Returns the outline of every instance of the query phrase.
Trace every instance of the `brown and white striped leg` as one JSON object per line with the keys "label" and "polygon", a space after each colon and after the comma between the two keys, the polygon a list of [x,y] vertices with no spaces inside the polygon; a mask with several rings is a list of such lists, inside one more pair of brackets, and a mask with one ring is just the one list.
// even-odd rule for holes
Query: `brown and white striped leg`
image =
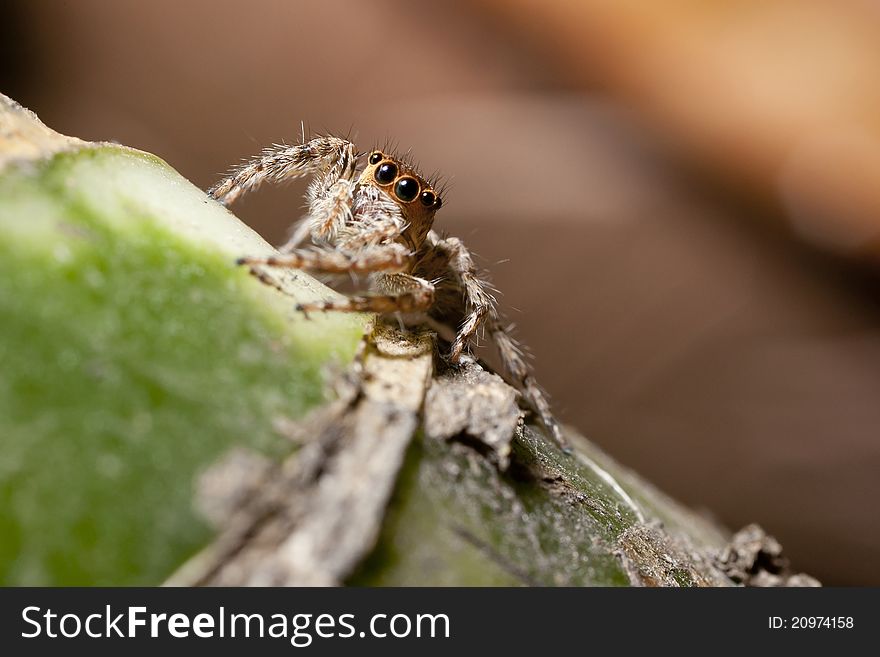
{"label": "brown and white striped leg", "polygon": [[447,238],[436,243],[436,248],[447,252],[449,259],[449,266],[456,277],[464,295],[467,312],[458,330],[450,351],[450,362],[458,363],[463,353],[486,320],[495,313],[495,300],[489,290],[488,283],[479,277],[471,254],[458,238]]}
{"label": "brown and white striped leg", "polygon": [[298,249],[290,253],[256,257],[244,257],[237,260],[238,265],[264,265],[277,267],[301,269],[317,273],[332,274],[340,274],[349,273],[358,274],[380,272],[398,272],[407,268],[410,257],[409,253],[403,245],[394,243],[386,245],[369,247],[353,252],[338,251],[327,249]]}
{"label": "brown and white striped leg", "polygon": [[480,279],[470,253],[457,237],[437,241],[433,233],[430,238],[434,241],[434,246],[448,257],[448,266],[455,274],[466,304],[466,314],[453,341],[450,353],[450,361],[456,363],[481,326],[487,325],[491,337],[495,343],[505,369],[518,389],[522,392],[526,401],[533,409],[555,443],[568,454],[571,450],[551,409],[545,393],[539,386],[527,363],[519,346],[501,322],[488,283]]}
{"label": "brown and white striped leg", "polygon": [[355,295],[343,299],[311,302],[297,305],[297,309],[307,313],[313,311],[356,312],[371,312],[381,314],[400,312],[411,313],[427,311],[434,303],[434,285],[426,280],[406,274],[389,274],[383,276],[384,287],[395,291],[388,294]]}
{"label": "brown and white striped leg", "polygon": [[225,205],[229,205],[245,193],[253,190],[266,181],[277,183],[302,177],[314,173],[327,172],[324,181],[325,188],[329,188],[341,178],[352,178],[356,164],[357,153],[353,144],[347,140],[334,137],[318,137],[302,144],[290,146],[279,144],[266,149],[257,157],[235,169],[231,175],[215,184],[207,193],[214,198]]}

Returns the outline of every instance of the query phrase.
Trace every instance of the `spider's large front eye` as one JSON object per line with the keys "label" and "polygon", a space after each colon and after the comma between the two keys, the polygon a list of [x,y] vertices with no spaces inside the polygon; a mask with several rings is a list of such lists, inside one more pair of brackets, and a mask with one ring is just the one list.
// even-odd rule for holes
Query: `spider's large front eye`
{"label": "spider's large front eye", "polygon": [[400,200],[404,202],[409,202],[415,199],[419,192],[419,184],[415,179],[408,177],[404,177],[399,180],[395,186],[394,191],[395,196]]}
{"label": "spider's large front eye", "polygon": [[375,165],[379,163],[383,158],[384,156],[381,152],[377,151],[371,154],[369,158],[369,162],[371,165]]}
{"label": "spider's large front eye", "polygon": [[383,185],[391,183],[397,176],[398,172],[397,166],[392,162],[388,162],[379,166],[374,175],[376,180],[376,181]]}

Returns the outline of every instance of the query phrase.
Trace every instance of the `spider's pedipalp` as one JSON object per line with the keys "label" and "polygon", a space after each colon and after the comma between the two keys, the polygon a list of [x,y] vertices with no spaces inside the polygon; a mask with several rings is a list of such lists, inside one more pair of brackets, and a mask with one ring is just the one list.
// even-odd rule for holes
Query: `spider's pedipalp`
{"label": "spider's pedipalp", "polygon": [[369,186],[360,188],[354,200],[352,211],[352,223],[339,233],[339,244],[345,248],[357,248],[392,241],[403,233],[407,227],[407,223],[402,214],[400,208],[389,195],[379,188]]}
{"label": "spider's pedipalp", "polygon": [[310,209],[310,223],[313,240],[317,242],[332,242],[338,233],[351,220],[355,183],[347,179],[340,179],[327,187],[324,178],[316,178],[309,189]]}

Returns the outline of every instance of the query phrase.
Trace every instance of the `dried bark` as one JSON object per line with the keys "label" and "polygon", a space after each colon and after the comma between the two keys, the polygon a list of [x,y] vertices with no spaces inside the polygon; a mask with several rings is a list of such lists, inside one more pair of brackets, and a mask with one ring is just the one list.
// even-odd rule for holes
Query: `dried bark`
{"label": "dried bark", "polygon": [[[679,507],[633,475],[619,469],[581,437],[569,432],[578,452],[573,458],[562,454],[532,426],[526,424],[514,389],[474,360],[450,370],[436,356],[435,335],[423,332],[405,335],[380,323],[367,339],[361,360],[336,382],[337,400],[314,413],[292,432],[306,443],[280,466],[266,468],[258,485],[242,476],[242,467],[221,463],[205,477],[214,483],[203,506],[218,506],[217,499],[237,500],[225,515],[217,540],[170,579],[169,585],[263,585],[430,584],[609,585],[656,586],[817,585],[811,577],[790,575],[778,544],[757,529],[725,546],[723,529]],[[420,480],[413,485],[401,471],[408,450],[421,452]],[[415,561],[391,553],[409,549],[408,541],[420,542]],[[429,518],[427,522],[405,527],[409,517]]]}

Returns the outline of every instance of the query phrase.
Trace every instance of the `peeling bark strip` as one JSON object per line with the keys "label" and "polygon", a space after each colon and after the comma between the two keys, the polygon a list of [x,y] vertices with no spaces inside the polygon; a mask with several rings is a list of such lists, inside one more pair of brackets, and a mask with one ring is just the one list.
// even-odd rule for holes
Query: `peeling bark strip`
{"label": "peeling bark strip", "polygon": [[304,429],[316,437],[279,467],[268,470],[260,487],[248,482],[253,495],[234,512],[217,540],[168,579],[167,585],[340,585],[375,544],[386,508],[410,441],[417,428],[425,391],[432,375],[433,341],[429,335],[404,337],[380,326],[372,337],[366,352],[361,382],[346,395],[310,418]]}
{"label": "peeling bark strip", "polygon": [[460,369],[448,371],[433,380],[426,396],[424,419],[426,436],[433,439],[449,439],[458,438],[489,451],[490,457],[504,471],[509,463],[512,440],[522,422],[523,413],[517,405],[518,392],[496,375],[483,370],[475,361],[469,359],[463,361]]}
{"label": "peeling bark strip", "polygon": [[387,504],[393,490],[406,450],[419,422],[419,413],[432,371],[433,341],[425,335],[413,342],[404,341],[399,335],[383,330],[374,335],[374,350],[367,356],[361,398],[354,409],[345,419],[346,435],[333,459],[328,462],[309,503],[309,507],[294,531],[273,555],[268,568],[261,566],[270,578],[265,584],[333,585],[341,583],[375,544]]}

